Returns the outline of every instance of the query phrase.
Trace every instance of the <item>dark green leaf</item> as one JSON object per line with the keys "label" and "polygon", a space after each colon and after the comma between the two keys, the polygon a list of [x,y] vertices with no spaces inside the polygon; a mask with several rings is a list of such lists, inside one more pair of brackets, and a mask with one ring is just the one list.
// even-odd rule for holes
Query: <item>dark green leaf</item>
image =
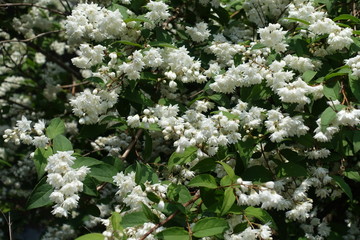
{"label": "dark green leaf", "polygon": [[242,177],[244,180],[251,181],[255,181],[264,182],[271,181],[273,180],[273,176],[271,172],[263,166],[253,166],[248,168],[247,168],[242,175]]}
{"label": "dark green leaf", "polygon": [[64,133],[65,131],[65,125],[63,121],[59,118],[56,118],[52,119],[49,125],[46,129],[46,136],[50,138],[51,139],[55,138],[56,136]]}
{"label": "dark green leaf", "polygon": [[217,235],[217,234],[221,234],[226,231],[229,227],[227,222],[225,219],[212,217],[208,217],[200,220],[194,225],[192,229],[193,235],[194,236],[199,238]]}
{"label": "dark green leaf", "polygon": [[279,165],[278,172],[279,173],[281,177],[296,177],[307,176],[307,169],[302,166],[293,162],[288,162]]}
{"label": "dark green leaf", "polygon": [[135,91],[126,90],[124,94],[124,98],[131,102],[137,103],[142,105],[143,106],[153,106],[154,104],[154,102],[150,99],[145,96],[142,92],[137,90]]}
{"label": "dark green leaf", "polygon": [[339,82],[337,81],[331,81],[333,82],[326,83],[323,87],[323,92],[326,97],[331,100],[336,100],[340,99],[340,93],[341,87]]}
{"label": "dark green leaf", "polygon": [[323,113],[321,115],[321,130],[324,132],[329,125],[330,124],[334,121],[336,117],[336,113],[333,109],[332,107],[327,107]]}
{"label": "dark green leaf", "polygon": [[317,73],[317,72],[309,70],[305,72],[304,72],[302,76],[302,78],[305,82],[309,83],[315,76]]}
{"label": "dark green leaf", "polygon": [[52,203],[49,198],[50,195],[53,191],[53,187],[46,182],[46,178],[42,178],[42,180],[36,185],[31,194],[28,200],[27,204],[27,208],[28,210],[41,207],[48,205]]}
{"label": "dark green leaf", "polygon": [[71,143],[65,136],[61,135],[57,135],[53,140],[53,149],[54,153],[58,152],[59,151],[68,151],[73,150],[72,144]]}
{"label": "dark green leaf", "polygon": [[215,169],[215,168],[217,164],[215,159],[213,158],[206,158],[201,160],[200,160],[196,165],[191,168],[192,171],[196,171],[200,173],[208,172]]}
{"label": "dark green leaf", "polygon": [[185,203],[189,201],[191,199],[191,195],[188,189],[183,185],[170,184],[167,190],[167,196],[170,200],[181,203]]}
{"label": "dark green leaf", "polygon": [[133,46],[141,48],[143,48],[143,46],[137,43],[132,42],[124,40],[119,40],[121,41],[116,41],[111,44],[111,45],[120,44],[118,43],[126,45]]}
{"label": "dark green leaf", "polygon": [[153,47],[158,47],[169,48],[174,48],[174,49],[178,48],[170,43],[165,42],[153,41],[154,42],[150,42],[149,45]]}
{"label": "dark green leaf", "polygon": [[98,195],[97,186],[95,181],[90,176],[86,176],[83,182],[83,193],[87,195],[97,197]]}
{"label": "dark green leaf", "polygon": [[296,18],[283,18],[290,21],[291,22],[298,22],[302,23],[306,25],[310,25],[310,23],[304,20]]}
{"label": "dark green leaf", "polygon": [[141,203],[142,205],[142,209],[145,215],[148,219],[149,220],[151,221],[149,222],[158,223],[159,221],[159,220],[158,216],[151,211],[150,208],[143,203]]}
{"label": "dark green leaf", "polygon": [[138,184],[142,184],[148,181],[152,183],[156,183],[159,182],[158,176],[150,166],[137,162],[136,167],[135,182]]}
{"label": "dark green leaf", "polygon": [[76,169],[77,168],[82,167],[80,166],[85,166],[89,167],[100,164],[103,164],[103,162],[93,158],[89,157],[77,157],[72,166],[72,168]]}
{"label": "dark green leaf", "polygon": [[352,192],[350,187],[344,180],[344,179],[339,176],[332,176],[333,179],[339,186],[350,199],[351,201],[353,198]]}
{"label": "dark green leaf", "polygon": [[113,183],[113,176],[115,176],[118,172],[114,167],[108,164],[103,163],[101,164],[92,166],[89,175],[99,181],[111,183]]}
{"label": "dark green leaf", "polygon": [[46,148],[48,149],[40,148],[38,148],[35,150],[33,159],[39,180],[45,173],[45,168],[47,164],[47,158],[53,154],[52,148],[50,147]]}
{"label": "dark green leaf", "polygon": [[267,46],[261,43],[258,43],[254,45],[251,49],[252,50],[261,49],[266,47]]}
{"label": "dark green leaf", "polygon": [[359,79],[356,77],[350,74],[349,75],[349,83],[351,91],[354,95],[358,101],[359,104],[360,102],[360,79]]}
{"label": "dark green leaf", "polygon": [[360,131],[354,131],[353,139],[353,143],[354,153],[358,153],[356,152],[360,151]]}
{"label": "dark green leaf", "polygon": [[333,21],[344,20],[349,20],[355,23],[360,23],[360,19],[357,18],[349,14],[343,14],[339,16],[337,16],[337,17],[333,19]]}
{"label": "dark green leaf", "polygon": [[212,189],[214,189],[218,187],[216,181],[216,180],[212,175],[206,174],[201,174],[199,175],[194,177],[188,184],[189,187],[204,187]]}

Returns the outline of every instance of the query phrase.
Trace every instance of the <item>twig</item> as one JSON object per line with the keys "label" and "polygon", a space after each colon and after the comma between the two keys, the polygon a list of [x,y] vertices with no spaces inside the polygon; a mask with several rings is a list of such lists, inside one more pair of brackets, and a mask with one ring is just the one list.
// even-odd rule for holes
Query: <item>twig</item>
{"label": "twig", "polygon": [[10,99],[5,99],[7,102],[17,105],[23,108],[28,110],[33,111],[34,109],[28,106],[24,105],[21,103],[19,103]]}
{"label": "twig", "polygon": [[40,37],[44,36],[49,34],[56,33],[64,31],[65,30],[55,30],[53,31],[52,31],[41,33],[31,38],[19,40],[20,39],[16,39],[6,40],[0,41],[0,44],[4,43],[15,42],[28,42]]}
{"label": "twig", "polygon": [[0,7],[10,7],[23,6],[27,6],[40,8],[45,9],[51,12],[65,16],[66,16],[66,14],[60,11],[56,10],[41,6],[31,3],[7,3],[3,4],[0,4]]}
{"label": "twig", "polygon": [[5,220],[8,225],[9,236],[9,240],[12,240],[12,225],[10,212],[9,211],[9,216],[7,219],[5,215],[1,210],[2,215],[4,216]]}
{"label": "twig", "polygon": [[89,81],[85,81],[80,83],[75,83],[66,85],[62,85],[59,87],[64,88],[72,88],[77,86],[84,85],[89,83]]}
{"label": "twig", "polygon": [[[157,229],[165,224],[175,217],[176,215],[180,213],[180,210],[177,210],[166,218],[166,219],[161,222],[157,224],[141,237],[139,240],[145,240],[147,236],[148,236]],[[186,207],[193,203],[200,198],[200,191],[197,191],[192,199],[182,205],[185,207]]]}
{"label": "twig", "polygon": [[[121,156],[120,158],[123,160],[125,160],[140,137],[143,131],[143,129],[139,129],[136,134],[134,138],[131,143],[130,143],[125,151]],[[105,187],[107,183],[105,182],[103,183],[97,187],[97,191],[99,191]]]}

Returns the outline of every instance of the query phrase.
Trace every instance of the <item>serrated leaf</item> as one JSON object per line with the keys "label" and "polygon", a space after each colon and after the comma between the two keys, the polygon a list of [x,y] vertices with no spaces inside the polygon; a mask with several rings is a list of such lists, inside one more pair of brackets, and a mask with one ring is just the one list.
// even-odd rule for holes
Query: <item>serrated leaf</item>
{"label": "serrated leaf", "polygon": [[203,187],[212,189],[216,189],[218,187],[216,181],[216,180],[212,175],[206,174],[201,174],[197,176],[196,176],[192,179],[191,180],[188,184],[189,187]]}
{"label": "serrated leaf", "polygon": [[156,235],[157,239],[168,240],[189,240],[190,238],[189,233],[182,228],[180,227],[169,227],[171,228],[167,228]]}
{"label": "serrated leaf", "polygon": [[230,187],[227,187],[224,193],[224,198],[222,206],[220,211],[220,215],[223,216],[225,214],[230,210],[236,199],[234,194],[234,190]]}
{"label": "serrated leaf", "polygon": [[74,240],[104,240],[105,238],[103,234],[99,233],[89,233],[91,234],[86,234],[79,237]]}
{"label": "serrated leaf", "polygon": [[53,191],[53,187],[46,182],[46,178],[42,178],[40,182],[36,185],[31,194],[28,200],[27,204],[27,208],[28,210],[41,207],[48,205],[52,203],[49,198],[50,195]]}
{"label": "serrated leaf", "polygon": [[227,222],[225,219],[212,217],[207,217],[196,222],[192,229],[193,235],[194,236],[199,238],[211,236],[224,233],[229,227]]}
{"label": "serrated leaf", "polygon": [[104,182],[113,183],[113,175],[114,177],[117,173],[117,170],[112,166],[108,164],[103,163],[101,164],[92,166],[91,169],[90,173],[88,175],[96,179],[96,180]]}
{"label": "serrated leaf", "polygon": [[33,159],[38,177],[38,181],[45,173],[45,168],[47,164],[47,158],[53,154],[52,148],[50,147],[46,148],[48,149],[40,148],[38,148],[35,150]]}
{"label": "serrated leaf", "polygon": [[150,166],[137,162],[136,167],[135,182],[138,184],[142,184],[148,181],[154,184],[155,183],[159,182],[158,176]]}
{"label": "serrated leaf", "polygon": [[256,218],[260,220],[263,224],[270,223],[271,223],[270,225],[273,229],[277,230],[277,227],[273,219],[269,213],[265,210],[260,208],[256,208],[251,206],[245,209],[244,214],[247,216],[251,216]]}
{"label": "serrated leaf", "polygon": [[65,125],[63,121],[59,118],[55,118],[53,119],[52,119],[49,125],[46,129],[46,136],[51,139],[52,139],[59,135],[64,133],[65,131]]}
{"label": "serrated leaf", "polygon": [[73,150],[72,144],[71,143],[65,136],[61,135],[57,135],[53,140],[53,152],[55,153],[59,151],[68,151]]}
{"label": "serrated leaf", "polygon": [[339,176],[332,176],[333,179],[344,192],[350,199],[351,200],[353,199],[353,195],[350,187],[344,180],[344,179]]}
{"label": "serrated leaf", "polygon": [[184,152],[180,153],[174,152],[170,157],[168,162],[168,166],[170,169],[174,166],[177,165],[181,165],[192,161],[197,157],[196,152],[197,152],[197,148],[192,146],[185,149]]}

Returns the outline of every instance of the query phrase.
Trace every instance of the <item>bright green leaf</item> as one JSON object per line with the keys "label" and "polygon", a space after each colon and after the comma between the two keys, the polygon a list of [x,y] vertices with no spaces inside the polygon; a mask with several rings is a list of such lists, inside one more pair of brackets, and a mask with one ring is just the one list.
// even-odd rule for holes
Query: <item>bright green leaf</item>
{"label": "bright green leaf", "polygon": [[360,182],[360,176],[359,172],[355,171],[347,171],[349,172],[344,172],[344,175],[348,178],[358,182]]}
{"label": "bright green leaf", "polygon": [[122,219],[122,226],[125,228],[129,227],[133,227],[144,224],[145,223],[149,221],[145,214],[141,211],[142,212],[133,212],[125,215]]}
{"label": "bright green leaf", "polygon": [[42,178],[42,180],[36,185],[31,194],[28,200],[27,204],[27,208],[28,210],[41,207],[48,205],[52,203],[49,198],[50,195],[53,191],[53,187],[46,182],[46,178]]}
{"label": "bright green leaf", "polygon": [[189,147],[185,149],[184,152],[180,153],[174,152],[170,157],[168,162],[168,166],[170,169],[174,166],[177,165],[181,165],[192,161],[197,157],[196,152],[197,152],[197,148],[195,147]]}
{"label": "bright green leaf", "polygon": [[273,219],[269,213],[265,210],[260,208],[256,208],[251,206],[245,209],[244,214],[247,216],[251,216],[256,218],[260,220],[263,224],[270,223],[271,223],[270,225],[273,229],[277,230],[277,227]]}
{"label": "bright green leaf", "polygon": [[224,169],[229,176],[232,181],[236,181],[237,177],[236,176],[233,168],[227,164],[223,162],[217,162],[222,165]]}
{"label": "bright green leaf", "polygon": [[152,183],[156,183],[159,182],[158,176],[150,166],[137,162],[136,167],[135,182],[138,184],[142,184],[148,181]]}
{"label": "bright green leaf", "polygon": [[58,152],[59,151],[68,151],[73,150],[72,144],[71,143],[65,136],[61,135],[57,135],[53,140],[53,149],[54,153]]}
{"label": "bright green leaf", "polygon": [[182,228],[180,227],[170,227],[168,228],[167,228],[156,235],[158,239],[167,240],[190,240],[189,233]]}
{"label": "bright green leaf", "polygon": [[235,196],[233,188],[229,187],[225,190],[224,194],[224,198],[223,203],[221,208],[220,213],[221,216],[225,214],[230,210],[236,199]]}
{"label": "bright green leaf", "polygon": [[92,233],[84,235],[83,235],[75,239],[76,240],[104,240],[105,238],[103,234],[99,233]]}
{"label": "bright green leaf", "polygon": [[53,154],[52,148],[50,147],[46,148],[48,149],[40,148],[38,148],[35,150],[33,159],[38,177],[39,180],[45,173],[45,168],[47,164],[47,158]]}
{"label": "bright green leaf", "polygon": [[114,177],[117,173],[117,169],[112,166],[108,164],[103,163],[101,164],[92,166],[89,175],[90,176],[98,180],[99,181],[111,183],[113,183],[113,175]]}

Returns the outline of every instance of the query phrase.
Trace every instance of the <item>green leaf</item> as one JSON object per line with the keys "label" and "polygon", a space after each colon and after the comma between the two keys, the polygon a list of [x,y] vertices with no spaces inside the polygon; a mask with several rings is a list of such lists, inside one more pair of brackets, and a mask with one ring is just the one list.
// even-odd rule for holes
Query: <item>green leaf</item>
{"label": "green leaf", "polygon": [[293,162],[288,162],[286,163],[280,164],[278,168],[278,173],[279,173],[281,177],[296,177],[307,176],[307,169],[302,166]]}
{"label": "green leaf", "polygon": [[148,181],[154,184],[155,183],[159,182],[158,176],[150,166],[137,162],[136,167],[135,182],[138,184],[142,184]]}
{"label": "green leaf", "polygon": [[206,174],[201,174],[199,175],[194,177],[188,184],[189,187],[203,187],[212,189],[216,189],[218,187],[216,181],[216,180],[212,175]]}
{"label": "green leaf", "polygon": [[63,121],[59,118],[55,118],[53,119],[52,119],[49,125],[46,129],[46,136],[51,139],[52,139],[59,135],[64,133],[65,131],[65,125]]}
{"label": "green leaf", "polygon": [[150,42],[149,45],[153,47],[159,47],[168,48],[172,48],[176,49],[178,48],[170,43],[157,41],[152,41],[154,42]]}
{"label": "green leaf", "polygon": [[356,152],[360,151],[360,131],[354,131],[353,139],[353,143],[354,153],[358,153]]}
{"label": "green leaf", "polygon": [[193,235],[194,236],[199,238],[217,235],[217,234],[221,234],[226,231],[229,227],[227,222],[225,219],[212,217],[208,217],[200,220],[194,225],[192,229]]}
{"label": "green leaf", "polygon": [[191,199],[191,195],[188,189],[183,185],[170,184],[167,190],[167,196],[170,200],[181,203],[185,203],[189,201]]}
{"label": "green leaf", "polygon": [[321,130],[324,132],[329,125],[331,123],[335,120],[336,116],[336,112],[334,111],[332,107],[327,107],[323,113],[321,115]]}
{"label": "green leaf", "polygon": [[360,79],[359,79],[356,77],[350,74],[349,75],[349,83],[351,91],[354,95],[360,104]]}
{"label": "green leaf", "polygon": [[143,48],[143,46],[139,44],[132,42],[124,40],[119,40],[121,41],[116,41],[111,44],[111,45],[120,44],[118,43],[126,45],[133,46],[140,48]]}
{"label": "green leaf", "polygon": [[191,168],[192,171],[196,171],[200,173],[208,172],[214,170],[217,164],[215,159],[213,158],[207,158],[200,160],[196,165]]}
{"label": "green leaf", "polygon": [[142,205],[142,209],[145,215],[148,219],[149,220],[151,221],[149,222],[158,223],[159,223],[159,219],[158,216],[151,211],[150,208],[143,203],[141,203]]}
{"label": "green leaf", "polygon": [[260,220],[263,224],[270,223],[271,223],[270,225],[273,229],[277,230],[277,226],[276,226],[275,222],[271,216],[266,210],[260,208],[256,208],[251,206],[245,209],[244,214],[247,216],[251,216],[256,218]]}
{"label": "green leaf", "polygon": [[122,219],[122,226],[125,228],[129,227],[133,227],[144,224],[144,223],[148,222],[148,219],[144,213],[145,212],[131,212],[133,213],[126,214]]}
{"label": "green leaf", "polygon": [[86,234],[79,237],[74,240],[104,240],[105,238],[103,234],[99,233],[89,233],[91,234]]}
{"label": "green leaf", "polygon": [[349,66],[344,65],[346,66],[343,66],[334,70],[334,71],[328,74],[324,77],[325,82],[326,81],[330,79],[335,77],[340,76],[348,75],[351,71],[349,67]]}
{"label": "green leaf", "polygon": [[97,197],[99,195],[97,190],[97,186],[96,183],[93,178],[88,175],[87,175],[84,180],[83,183],[83,193],[87,195]]}
{"label": "green leaf", "polygon": [[255,50],[264,48],[267,46],[261,43],[258,43],[254,45],[251,49],[251,50]]}
{"label": "green leaf", "polygon": [[310,23],[304,20],[296,18],[283,18],[290,21],[291,22],[298,22],[302,23],[306,25],[310,25]]}
{"label": "green leaf", "polygon": [[230,19],[230,17],[229,12],[220,6],[216,8],[213,8],[213,11],[219,16],[218,20],[220,24],[225,25],[223,26],[227,25]]}
{"label": "green leaf", "polygon": [[176,165],[181,165],[192,161],[197,157],[196,152],[197,152],[197,148],[192,146],[185,149],[184,152],[180,153],[174,152],[170,157],[168,162],[168,166],[170,169]]}
{"label": "green leaf", "polygon": [[150,159],[150,158],[152,154],[152,139],[148,132],[146,131],[144,131],[145,140],[145,144],[143,154],[142,154],[144,159],[146,160]]}
{"label": "green leaf", "polygon": [[35,150],[33,159],[38,177],[38,181],[45,173],[45,168],[47,164],[47,158],[53,154],[52,148],[50,147],[46,148],[48,149],[40,148],[38,148]]}
{"label": "green leaf", "polygon": [[247,168],[242,175],[241,174],[242,179],[249,181],[255,181],[264,182],[271,181],[273,180],[273,176],[271,172],[263,166],[253,166],[248,168]]}
{"label": "green leaf", "polygon": [[89,175],[99,181],[111,183],[113,183],[113,175],[114,177],[117,173],[117,169],[112,166],[108,164],[103,163],[101,164],[92,166]]}
{"label": "green leaf", "polygon": [[99,77],[91,77],[84,79],[84,81],[88,81],[93,83],[98,84],[101,86],[105,86],[105,82]]}
{"label": "green leaf", "polygon": [[233,188],[229,187],[225,190],[224,194],[224,198],[222,206],[220,211],[220,215],[222,216],[228,212],[230,210],[236,199],[235,197]]}
{"label": "green leaf", "polygon": [[59,151],[68,151],[73,150],[72,144],[71,143],[65,136],[61,135],[57,135],[53,140],[53,152],[55,153]]}
{"label": "green leaf", "polygon": [[332,176],[333,179],[339,186],[350,199],[351,201],[353,198],[352,192],[350,187],[344,180],[344,179],[339,176]]}
{"label": "green leaf", "polygon": [[150,22],[149,19],[145,18],[147,17],[140,16],[135,17],[137,18],[128,18],[124,20],[125,23],[132,22],[130,21],[143,22]]}
{"label": "green leaf", "polygon": [[28,210],[41,207],[46,206],[52,203],[49,198],[50,195],[53,191],[53,187],[46,182],[46,178],[45,177],[40,180],[40,181],[35,187],[32,192],[28,200],[27,204],[27,208]]}
{"label": "green leaf", "polygon": [[234,182],[238,179],[237,178],[234,171],[232,167],[227,164],[223,162],[217,162],[222,165],[224,169],[232,181]]}
{"label": "green leaf", "polygon": [[7,165],[5,166],[11,167],[12,165],[8,162],[0,159],[0,164]]}
{"label": "green leaf", "polygon": [[326,97],[331,100],[335,100],[340,99],[340,93],[341,87],[339,82],[337,81],[327,82],[323,87],[323,92],[325,96]]}
{"label": "green leaf", "polygon": [[96,165],[103,164],[103,162],[93,158],[89,157],[77,157],[72,166],[72,168],[76,169],[82,167],[80,166],[85,166],[90,167]]}
{"label": "green leaf", "polygon": [[305,82],[309,83],[315,76],[317,73],[317,72],[309,70],[305,72],[304,72],[302,76],[302,78]]}
{"label": "green leaf", "polygon": [[156,235],[157,239],[168,240],[189,240],[190,238],[189,233],[182,228],[180,227],[171,227],[167,228]]}
{"label": "green leaf", "polygon": [[360,23],[360,19],[357,18],[349,14],[343,14],[339,16],[338,16],[333,19],[333,21],[344,20],[349,20],[355,23]]}
{"label": "green leaf", "polygon": [[349,172],[344,172],[344,174],[346,177],[355,181],[360,182],[360,175],[358,171],[347,171]]}
{"label": "green leaf", "polygon": [[156,123],[140,123],[142,124],[138,127],[141,128],[146,129],[152,131],[162,131],[162,130],[158,124]]}
{"label": "green leaf", "polygon": [[123,229],[120,223],[121,223],[122,218],[121,217],[119,213],[117,212],[113,212],[110,218],[110,222],[113,229],[113,230],[118,231],[122,231]]}
{"label": "green leaf", "polygon": [[131,102],[137,103],[142,105],[143,106],[148,106],[146,107],[153,106],[154,104],[154,102],[150,99],[145,96],[142,92],[138,90],[132,91],[131,92],[129,88],[124,94],[124,98],[130,101]]}

